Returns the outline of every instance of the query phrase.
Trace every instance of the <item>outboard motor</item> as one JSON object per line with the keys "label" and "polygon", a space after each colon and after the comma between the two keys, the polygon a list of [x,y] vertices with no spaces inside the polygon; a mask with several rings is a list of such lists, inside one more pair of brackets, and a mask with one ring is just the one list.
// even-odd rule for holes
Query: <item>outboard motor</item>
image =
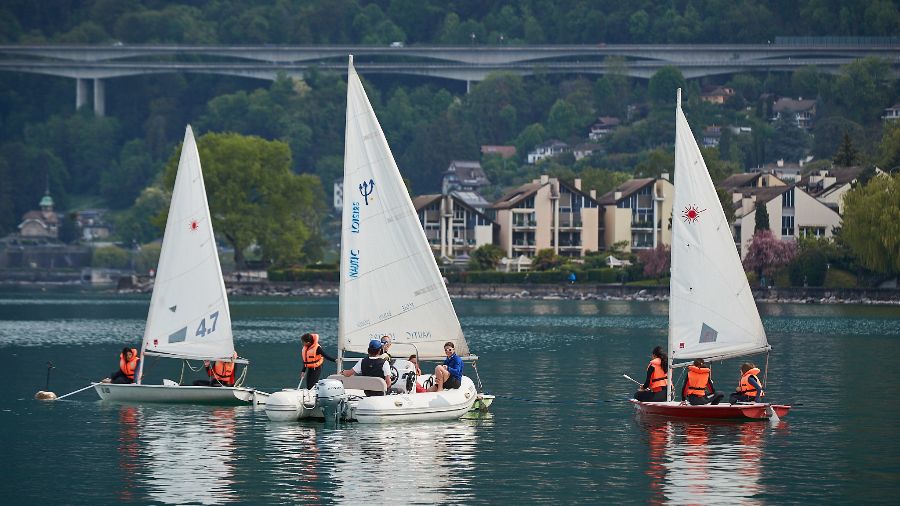
{"label": "outboard motor", "polygon": [[345,392],[343,384],[340,380],[330,379],[323,379],[318,382],[315,387],[317,396],[316,401],[317,406],[321,407],[326,421],[338,421],[344,411],[349,396]]}

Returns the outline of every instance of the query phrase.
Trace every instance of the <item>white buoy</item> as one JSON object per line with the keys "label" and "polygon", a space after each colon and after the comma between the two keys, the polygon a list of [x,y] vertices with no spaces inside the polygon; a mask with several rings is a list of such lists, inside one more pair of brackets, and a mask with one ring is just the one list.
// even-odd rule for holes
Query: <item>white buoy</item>
{"label": "white buoy", "polygon": [[38,391],[34,397],[37,400],[56,400],[57,396],[54,392],[50,391]]}

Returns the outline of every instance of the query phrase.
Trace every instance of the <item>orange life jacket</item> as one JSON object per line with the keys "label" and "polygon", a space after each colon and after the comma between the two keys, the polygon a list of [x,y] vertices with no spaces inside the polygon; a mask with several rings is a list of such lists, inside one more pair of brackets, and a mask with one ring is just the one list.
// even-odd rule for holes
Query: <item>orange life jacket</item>
{"label": "orange life jacket", "polygon": [[234,370],[235,364],[230,361],[217,361],[210,370],[210,376],[222,384],[229,385],[233,385],[234,381]]}
{"label": "orange life jacket", "polygon": [[129,379],[133,381],[137,365],[139,359],[135,348],[131,349],[132,358],[126,362],[124,353],[120,353],[120,369],[125,376]]}
{"label": "orange life jacket", "polygon": [[707,367],[698,367],[694,365],[688,366],[687,381],[687,395],[696,395],[701,396],[705,395],[711,373],[711,369]]}
{"label": "orange life jacket", "polygon": [[319,351],[319,338],[318,334],[311,334],[313,340],[311,344],[304,344],[302,352],[303,363],[306,368],[311,369],[321,367],[324,362],[324,356]]}
{"label": "orange life jacket", "polygon": [[761,384],[757,376],[760,372],[760,369],[756,368],[752,368],[742,375],[737,392],[750,398],[755,398],[757,394],[757,389],[748,381],[751,376],[756,379],[757,383]]}
{"label": "orange life jacket", "polygon": [[662,362],[660,358],[654,358],[649,365],[653,370],[649,387],[654,392],[658,392],[666,388],[668,375],[662,368]]}

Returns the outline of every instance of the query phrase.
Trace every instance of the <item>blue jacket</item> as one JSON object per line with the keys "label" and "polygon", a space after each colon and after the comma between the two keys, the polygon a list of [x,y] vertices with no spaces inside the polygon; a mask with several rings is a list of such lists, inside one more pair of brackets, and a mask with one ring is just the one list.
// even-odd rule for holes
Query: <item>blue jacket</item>
{"label": "blue jacket", "polygon": [[443,365],[446,365],[451,376],[461,380],[464,366],[463,361],[456,353],[446,358]]}

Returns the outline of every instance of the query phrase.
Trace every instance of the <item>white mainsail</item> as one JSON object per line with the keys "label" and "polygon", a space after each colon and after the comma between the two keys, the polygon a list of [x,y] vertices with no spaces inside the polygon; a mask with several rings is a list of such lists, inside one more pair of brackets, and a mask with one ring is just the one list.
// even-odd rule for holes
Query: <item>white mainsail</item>
{"label": "white mainsail", "polygon": [[150,354],[202,360],[230,360],[234,351],[230,312],[215,241],[197,147],[191,127],[187,126],[170,205],[143,341],[144,350]]}
{"label": "white mainsail", "polygon": [[766,351],[769,347],[763,326],[735,245],[731,231],[701,153],[682,109],[679,89],[676,111],[676,131],[670,289],[668,343],[670,356],[673,360],[698,358],[713,359],[733,357]]}
{"label": "white mainsail", "polygon": [[457,317],[428,242],[385,137],[350,58],[348,73],[344,176],[344,204],[342,217],[339,328],[339,351],[366,352],[369,340],[388,335],[392,337],[395,354],[413,353],[413,349],[399,343],[412,343],[422,359],[444,358],[443,344],[448,341],[454,342],[458,355],[465,357],[469,351]]}

